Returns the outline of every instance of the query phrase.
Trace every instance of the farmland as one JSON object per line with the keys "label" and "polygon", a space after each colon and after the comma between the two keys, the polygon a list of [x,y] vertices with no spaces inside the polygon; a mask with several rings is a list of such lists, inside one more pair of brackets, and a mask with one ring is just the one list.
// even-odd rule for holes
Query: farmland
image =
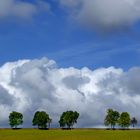
{"label": "farmland", "polygon": [[61,129],[55,130],[46,130],[28,129],[13,130],[9,129],[0,129],[0,140],[139,140],[140,138],[140,130],[103,130],[87,129],[83,129],[65,130],[59,130]]}

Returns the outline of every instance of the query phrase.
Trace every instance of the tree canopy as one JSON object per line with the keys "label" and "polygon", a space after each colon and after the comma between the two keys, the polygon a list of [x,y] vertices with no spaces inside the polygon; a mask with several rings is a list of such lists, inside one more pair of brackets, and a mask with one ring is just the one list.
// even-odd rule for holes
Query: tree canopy
{"label": "tree canopy", "polygon": [[10,113],[9,118],[9,123],[12,128],[17,128],[17,126],[22,124],[23,122],[23,115],[21,113],[14,111]]}
{"label": "tree canopy", "polygon": [[77,124],[77,120],[79,116],[79,113],[75,111],[76,112],[70,111],[66,111],[65,113],[64,111],[60,117],[60,120],[59,121],[60,127],[65,128],[66,126],[69,130],[76,122]]}
{"label": "tree canopy", "polygon": [[128,112],[122,112],[118,121],[119,126],[121,126],[123,128],[128,128],[130,125],[131,121],[130,116]]}
{"label": "tree canopy", "polygon": [[32,122],[32,123],[35,127],[37,124],[38,128],[42,129],[46,129],[47,127],[47,123],[50,123],[50,119],[48,114],[44,111],[39,111],[35,112]]}
{"label": "tree canopy", "polygon": [[133,127],[134,129],[135,125],[137,125],[137,120],[134,116],[131,120],[131,124]]}
{"label": "tree canopy", "polygon": [[108,109],[107,112],[107,114],[105,118],[104,123],[107,127],[108,126],[110,125],[112,130],[113,128],[114,130],[116,123],[117,125],[118,120],[120,116],[119,112],[115,111],[112,109]]}

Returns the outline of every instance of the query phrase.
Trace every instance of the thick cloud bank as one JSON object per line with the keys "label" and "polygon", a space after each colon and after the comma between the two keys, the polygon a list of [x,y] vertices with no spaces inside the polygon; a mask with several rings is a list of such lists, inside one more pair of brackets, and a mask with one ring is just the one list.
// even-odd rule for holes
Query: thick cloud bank
{"label": "thick cloud bank", "polygon": [[40,11],[43,10],[49,10],[49,4],[41,0],[36,0],[35,3],[31,3],[25,0],[24,1],[22,0],[0,0],[0,19],[7,18],[13,18],[13,16],[15,20],[15,18],[22,19],[29,19],[31,18]]}
{"label": "thick cloud bank", "polygon": [[58,126],[58,122],[60,114],[64,111],[69,110],[77,110],[80,114],[80,118],[77,125],[79,127],[96,127],[102,125],[104,118],[106,109],[111,108],[117,109],[119,111],[127,111],[131,113],[131,115],[136,117],[139,119],[140,114],[139,110],[140,106],[140,68],[133,68],[126,72],[121,69],[117,69],[113,67],[96,69],[97,70],[91,70],[87,68],[77,69],[72,67],[68,68],[58,68],[55,61],[44,58],[41,59],[25,60],[14,62],[7,63],[0,67],[0,126],[8,126],[8,118],[9,112],[13,111],[21,111],[24,115],[24,127],[31,126],[31,122],[34,112],[38,110],[44,110],[48,112],[53,119],[53,126]]}
{"label": "thick cloud bank", "polygon": [[92,28],[93,27],[97,28],[103,31],[114,30],[122,28],[127,28],[131,26],[133,24],[140,20],[140,1],[138,0],[75,0],[60,0],[60,4],[64,7],[69,10],[70,14],[80,23]]}

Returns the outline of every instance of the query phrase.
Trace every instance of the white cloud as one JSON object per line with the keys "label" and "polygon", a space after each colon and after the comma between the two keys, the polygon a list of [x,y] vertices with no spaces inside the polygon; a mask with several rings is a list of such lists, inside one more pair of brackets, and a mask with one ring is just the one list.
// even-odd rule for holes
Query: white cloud
{"label": "white cloud", "polygon": [[80,118],[77,125],[80,127],[86,127],[99,126],[103,125],[104,118],[106,109],[111,108],[117,109],[119,111],[126,111],[130,112],[132,116],[139,117],[140,115],[139,111],[140,105],[140,87],[139,89],[140,78],[139,74],[140,72],[140,68],[133,68],[126,72],[121,69],[117,69],[113,67],[96,69],[97,70],[91,70],[87,68],[77,69],[73,67],[67,68],[58,68],[55,61],[45,58],[40,59],[30,60],[22,60],[20,61],[7,63],[0,67],[0,97],[1,95],[0,104],[0,112],[2,112],[0,120],[4,126],[7,125],[9,112],[14,110],[22,112],[24,115],[24,126],[28,126],[31,125],[31,121],[34,113],[37,110],[46,110],[50,115],[53,119],[53,125],[58,127],[58,122],[60,114],[64,111],[72,109],[73,110],[77,110],[80,114]]}
{"label": "white cloud", "polygon": [[50,6],[49,5],[48,3],[41,1],[43,0],[38,0],[34,3],[32,3],[20,0],[0,0],[0,19],[11,18],[26,19],[30,19],[35,15],[42,10],[46,10],[49,11]]}
{"label": "white cloud", "polygon": [[71,8],[75,7],[79,5],[81,0],[76,0],[78,1],[72,0],[60,0],[60,4],[67,7]]}
{"label": "white cloud", "polygon": [[81,24],[83,24],[88,27],[93,28],[95,28],[102,31],[116,30],[124,28],[125,29],[129,27],[135,23],[140,20],[140,1],[138,0],[76,0],[78,1],[70,0],[60,0],[60,4],[68,10],[72,11],[70,13],[73,18]]}

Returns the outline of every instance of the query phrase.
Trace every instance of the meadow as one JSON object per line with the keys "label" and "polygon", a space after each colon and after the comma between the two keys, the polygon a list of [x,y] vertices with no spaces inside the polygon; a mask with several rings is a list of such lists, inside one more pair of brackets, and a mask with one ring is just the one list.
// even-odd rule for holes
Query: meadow
{"label": "meadow", "polygon": [[140,140],[140,130],[101,130],[87,129],[83,129],[65,130],[46,130],[28,129],[12,130],[10,129],[1,129],[0,132],[0,140]]}

